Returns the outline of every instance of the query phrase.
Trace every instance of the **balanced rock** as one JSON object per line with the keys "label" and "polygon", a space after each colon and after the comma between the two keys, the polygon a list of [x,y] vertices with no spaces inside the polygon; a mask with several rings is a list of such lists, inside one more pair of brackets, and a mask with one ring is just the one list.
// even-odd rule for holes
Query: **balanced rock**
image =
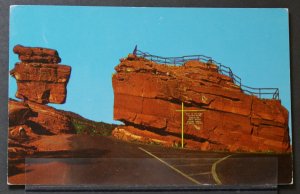
{"label": "balanced rock", "polygon": [[[131,57],[127,59],[122,59],[119,65],[115,67],[117,73],[113,75],[112,79],[114,92],[114,119],[121,121],[127,126],[132,126],[146,132],[144,134],[145,138],[149,133],[147,131],[163,136],[168,136],[181,137],[182,102],[185,110],[194,110],[191,112],[184,112],[184,134],[186,147],[195,147],[196,149],[209,150],[248,151],[267,151],[284,152],[289,151],[290,146],[288,126],[288,111],[281,105],[280,100],[270,99],[261,99],[253,95],[248,95],[244,93],[238,85],[236,85],[231,77],[219,73],[218,66],[211,63],[204,63],[197,61],[189,61],[181,66],[175,66],[159,64],[140,57]],[[133,137],[136,130],[130,132]],[[188,143],[192,141],[196,143]],[[123,134],[126,127],[124,127]]]}
{"label": "balanced rock", "polygon": [[[71,71],[71,67],[66,65],[46,63],[42,63],[38,60],[33,60],[29,62],[22,62],[16,63],[15,67],[10,72],[11,76],[13,76],[17,81],[17,88],[16,97],[20,99],[27,100],[43,104],[52,103],[61,104],[65,102],[67,92],[66,87],[70,77]],[[14,49],[16,53],[25,54],[29,54],[31,53],[50,56],[50,54],[54,55],[57,51],[49,49],[34,50],[37,48],[31,48],[16,46]]]}

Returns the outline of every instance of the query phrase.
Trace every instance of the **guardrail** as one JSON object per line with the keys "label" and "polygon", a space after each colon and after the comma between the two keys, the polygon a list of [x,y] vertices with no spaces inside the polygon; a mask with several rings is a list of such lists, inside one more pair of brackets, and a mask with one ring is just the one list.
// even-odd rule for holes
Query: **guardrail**
{"label": "guardrail", "polygon": [[195,60],[209,64],[214,64],[218,66],[218,72],[223,75],[230,77],[232,79],[233,83],[240,87],[241,90],[245,93],[251,95],[255,95],[260,98],[270,98],[279,100],[279,89],[277,88],[255,88],[243,85],[240,77],[236,75],[232,72],[231,68],[224,65],[214,60],[210,57],[203,55],[191,55],[179,57],[163,57],[155,55],[149,54],[149,53],[138,50],[136,46],[133,52],[134,55],[144,58],[157,63],[168,65],[173,65],[178,66],[182,65],[186,62],[188,61]]}

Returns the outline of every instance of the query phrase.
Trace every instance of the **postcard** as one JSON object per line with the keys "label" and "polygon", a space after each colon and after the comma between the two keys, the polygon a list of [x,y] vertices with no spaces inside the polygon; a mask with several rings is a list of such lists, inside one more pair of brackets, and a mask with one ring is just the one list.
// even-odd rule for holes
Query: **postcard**
{"label": "postcard", "polygon": [[162,8],[79,6],[10,6],[9,80],[8,185],[97,185],[104,188],[127,187],[174,188],[228,185],[233,186],[256,186],[293,184],[290,75],[288,10],[279,8]]}

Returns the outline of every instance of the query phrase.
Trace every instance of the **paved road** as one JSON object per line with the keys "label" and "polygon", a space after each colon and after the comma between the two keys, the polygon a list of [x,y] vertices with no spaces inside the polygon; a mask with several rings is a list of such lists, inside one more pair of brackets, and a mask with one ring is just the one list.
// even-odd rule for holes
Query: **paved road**
{"label": "paved road", "polygon": [[[277,179],[276,163],[267,155],[263,157],[256,157],[253,159],[252,155],[247,155],[223,153],[211,153],[187,150],[183,150],[179,148],[166,148],[154,145],[147,145],[132,143],[128,143],[105,137],[74,135],[65,135],[59,139],[60,142],[53,146],[57,149],[57,145],[67,144],[68,150],[63,150],[59,152],[50,149],[56,142],[53,138],[40,140],[39,144],[42,143],[48,144],[49,150],[41,152],[31,159],[27,159],[26,172],[25,181],[29,184],[46,184],[59,185],[82,184],[99,184],[105,186],[192,186],[210,184],[237,184],[244,183],[252,179],[258,180],[250,183],[258,184],[271,183]],[[252,174],[244,169],[256,168]],[[286,176],[285,181],[290,177]]]}

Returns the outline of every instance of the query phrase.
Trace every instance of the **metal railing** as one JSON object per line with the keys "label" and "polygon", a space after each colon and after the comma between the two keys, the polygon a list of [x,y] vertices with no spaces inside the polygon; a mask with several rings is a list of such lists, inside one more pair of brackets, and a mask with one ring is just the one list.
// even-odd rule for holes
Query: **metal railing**
{"label": "metal railing", "polygon": [[141,57],[154,62],[167,65],[173,65],[178,66],[182,65],[188,61],[195,60],[206,63],[207,64],[213,64],[217,65],[218,69],[218,72],[223,75],[230,77],[232,79],[233,83],[240,87],[241,90],[245,93],[251,95],[255,95],[260,98],[270,98],[279,100],[279,89],[277,88],[255,88],[243,85],[240,77],[236,75],[232,72],[231,68],[224,65],[214,60],[210,57],[203,55],[191,55],[179,57],[163,57],[150,54],[139,50],[138,50],[136,46],[133,52],[135,56]]}
{"label": "metal railing", "polygon": [[260,98],[264,98],[266,96],[271,96],[272,99],[276,99],[279,100],[279,89],[277,88],[255,88],[243,85],[242,86],[241,88],[243,92],[251,95],[255,95],[259,97]]}

